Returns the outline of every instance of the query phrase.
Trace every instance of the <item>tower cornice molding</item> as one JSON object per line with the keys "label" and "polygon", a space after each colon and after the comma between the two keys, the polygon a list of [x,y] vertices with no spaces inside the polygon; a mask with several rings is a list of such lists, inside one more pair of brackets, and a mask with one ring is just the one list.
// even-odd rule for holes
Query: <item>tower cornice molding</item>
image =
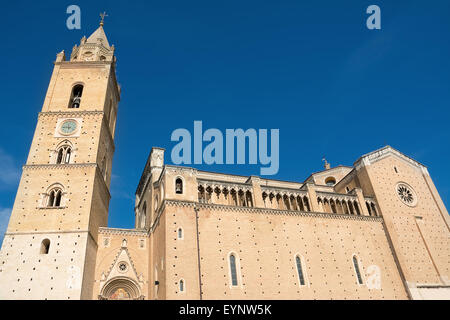
{"label": "tower cornice molding", "polygon": [[68,169],[91,168],[97,168],[96,173],[98,180],[102,181],[103,183],[102,182],[103,187],[106,192],[108,199],[111,199],[111,195],[108,187],[103,177],[100,173],[101,170],[97,163],[82,163],[78,164],[37,164],[25,165],[22,167],[23,171],[30,170],[61,170]]}
{"label": "tower cornice molding", "polygon": [[78,164],[33,164],[27,165],[27,164],[23,166],[23,170],[30,170],[49,169],[74,169],[79,168],[94,167],[98,167],[98,163],[80,163]]}
{"label": "tower cornice molding", "polygon": [[91,110],[93,111],[87,110],[82,110],[78,111],[45,111],[39,112],[38,116],[40,117],[47,116],[78,116],[82,115],[86,116],[93,115],[103,115],[105,111],[99,110]]}
{"label": "tower cornice molding", "polygon": [[107,66],[112,66],[114,63],[114,61],[58,61],[53,63],[55,64],[53,65],[61,66],[59,67],[63,69],[80,68],[99,68]]}

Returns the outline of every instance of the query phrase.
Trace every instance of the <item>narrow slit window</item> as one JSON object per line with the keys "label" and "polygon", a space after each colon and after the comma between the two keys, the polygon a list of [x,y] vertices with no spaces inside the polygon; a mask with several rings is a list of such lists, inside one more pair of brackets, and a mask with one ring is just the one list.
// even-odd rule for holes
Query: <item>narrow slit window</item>
{"label": "narrow slit window", "polygon": [[363,284],[362,276],[361,276],[358,260],[356,256],[353,256],[353,262],[355,270],[355,272],[357,276],[358,284]]}
{"label": "narrow slit window", "polygon": [[296,256],[296,264],[299,280],[300,285],[303,286],[305,285],[305,280],[302,267],[301,258],[298,256]]}
{"label": "narrow slit window", "polygon": [[183,232],[182,228],[179,228],[178,231],[178,239],[182,239],[183,237]]}
{"label": "narrow slit window", "polygon": [[237,276],[236,263],[236,258],[234,254],[231,254],[229,258],[230,262],[230,269],[232,286],[237,286],[238,284]]}
{"label": "narrow slit window", "polygon": [[182,280],[180,280],[179,283],[180,292],[184,292],[184,281]]}

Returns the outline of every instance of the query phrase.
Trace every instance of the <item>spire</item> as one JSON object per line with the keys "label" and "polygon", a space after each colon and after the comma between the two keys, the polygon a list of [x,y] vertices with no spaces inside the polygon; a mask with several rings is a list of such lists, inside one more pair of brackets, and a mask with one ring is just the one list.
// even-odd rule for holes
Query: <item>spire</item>
{"label": "spire", "polygon": [[103,22],[101,22],[99,27],[86,41],[86,43],[93,44],[102,44],[105,48],[110,49],[109,43],[107,39],[106,35],[103,28]]}
{"label": "spire", "polygon": [[86,37],[82,38],[79,46],[74,45],[71,56],[70,61],[83,61],[87,62],[98,61],[103,61],[107,62],[110,61],[115,62],[114,52],[115,50],[114,46],[110,46],[103,27],[104,23],[104,18],[107,16],[105,12],[99,15],[101,18],[99,27],[86,39]]}

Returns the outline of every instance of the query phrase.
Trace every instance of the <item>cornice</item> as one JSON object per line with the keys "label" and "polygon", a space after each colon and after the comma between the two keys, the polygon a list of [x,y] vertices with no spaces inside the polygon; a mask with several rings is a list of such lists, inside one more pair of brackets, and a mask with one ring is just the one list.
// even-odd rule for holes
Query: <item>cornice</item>
{"label": "cornice", "polygon": [[395,149],[390,146],[386,146],[384,147],[369,153],[362,156],[355,162],[354,166],[358,169],[363,166],[367,166],[372,164],[378,161],[383,159],[389,155],[393,155],[416,167],[421,169],[427,167],[410,157]]}
{"label": "cornice", "polygon": [[165,171],[178,174],[187,173],[188,173],[192,176],[196,175],[197,171],[197,169],[189,167],[178,166],[172,165],[165,165],[163,171],[163,172]]}
{"label": "cornice", "polygon": [[39,112],[38,117],[51,116],[72,116],[77,115],[75,116],[84,115],[103,115],[104,113],[103,111],[99,110],[76,110],[76,111],[72,109],[73,110],[63,111],[47,111]]}
{"label": "cornice", "polygon": [[113,64],[113,61],[57,61],[59,62],[54,62],[54,64],[59,66],[63,69],[80,68],[99,68],[109,66]]}
{"label": "cornice", "polygon": [[264,208],[246,207],[241,207],[225,205],[215,204],[205,204],[196,202],[177,200],[163,200],[167,206],[188,207],[194,207],[200,209],[213,209],[225,211],[234,211],[246,213],[280,215],[309,217],[327,219],[333,219],[352,220],[374,222],[382,222],[384,218],[380,217],[365,216],[331,213],[309,212],[282,210]]}
{"label": "cornice", "polygon": [[23,170],[30,170],[49,169],[53,169],[51,170],[58,169],[73,169],[91,167],[97,167],[97,163],[82,163],[78,164],[37,164],[25,165],[23,166]]}
{"label": "cornice", "polygon": [[99,230],[99,234],[106,235],[112,235],[131,236],[144,237],[148,237],[148,231],[143,230],[131,229],[113,228],[103,227],[99,227],[98,232]]}
{"label": "cornice", "polygon": [[103,177],[104,176],[100,174],[100,168],[99,168],[97,163],[82,163],[78,164],[40,164],[26,165],[22,166],[23,170],[45,170],[49,169],[54,170],[59,169],[63,170],[64,169],[70,169],[89,168],[89,167],[93,168],[97,168],[96,173],[98,179],[101,180],[108,197],[111,199],[111,195],[108,187]]}

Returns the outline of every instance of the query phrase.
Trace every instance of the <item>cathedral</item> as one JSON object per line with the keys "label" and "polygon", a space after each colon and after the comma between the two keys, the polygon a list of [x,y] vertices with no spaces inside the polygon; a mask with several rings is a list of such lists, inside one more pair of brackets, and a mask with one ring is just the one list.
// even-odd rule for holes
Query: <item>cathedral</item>
{"label": "cathedral", "polygon": [[350,166],[331,167],[327,162],[323,171],[312,173],[304,182],[282,181],[255,176],[242,176],[202,171],[192,168],[164,164],[164,148],[152,148],[135,193],[135,229],[107,228],[116,119],[121,90],[117,82],[115,48],[107,41],[102,22],[97,30],[74,47],[68,58],[63,51],[57,54],[42,110],[38,115],[36,128],[0,253],[0,299],[115,300],[184,299],[205,300],[244,299],[450,299],[450,217],[425,166],[390,146],[363,155]]}

